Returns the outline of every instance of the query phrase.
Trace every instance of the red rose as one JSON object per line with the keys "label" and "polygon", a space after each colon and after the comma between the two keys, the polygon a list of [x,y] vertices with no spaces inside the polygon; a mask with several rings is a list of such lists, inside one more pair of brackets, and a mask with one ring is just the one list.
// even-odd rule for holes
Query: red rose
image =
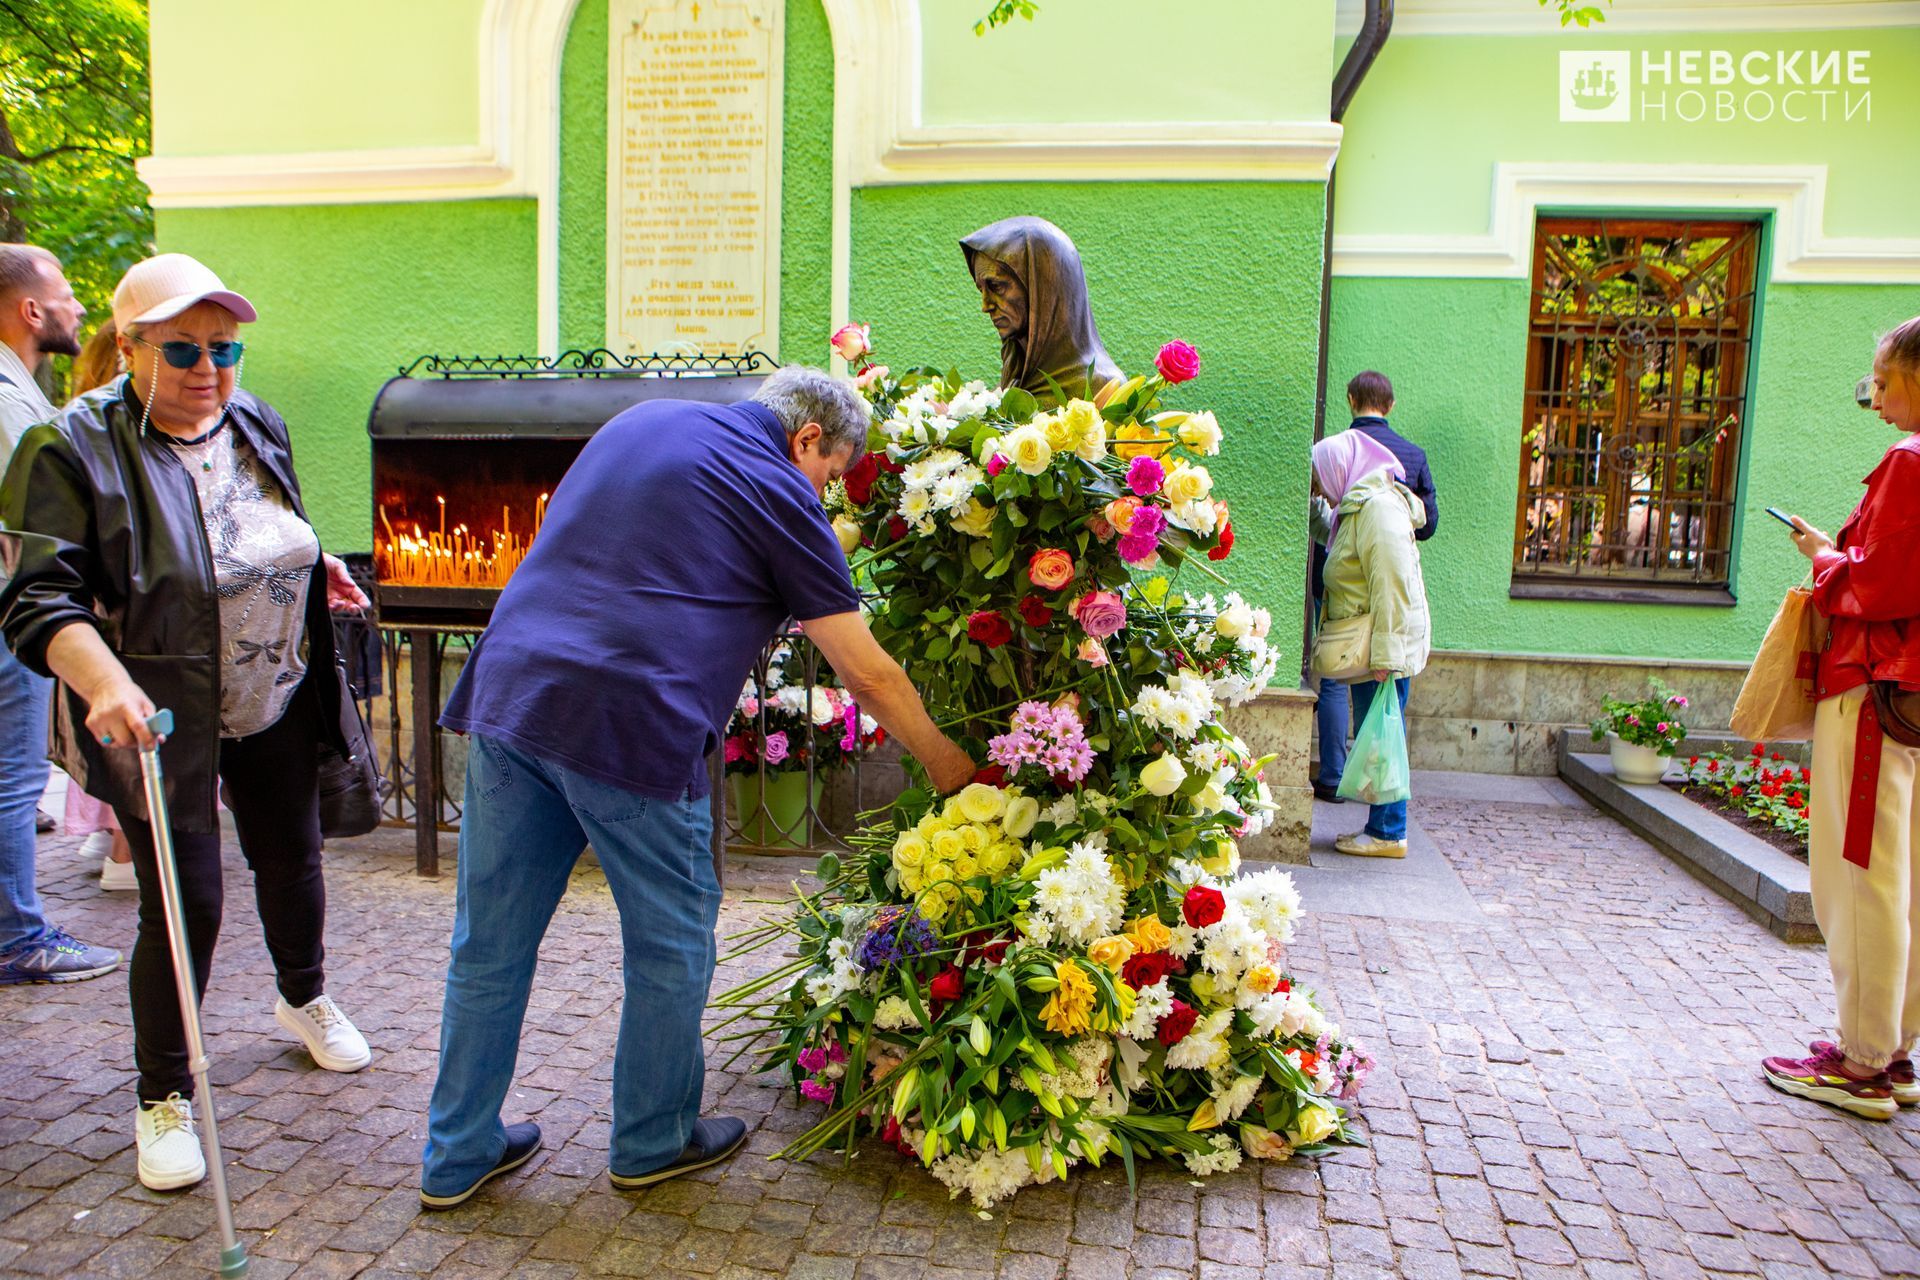
{"label": "red rose", "polygon": [[1124,960],[1121,972],[1122,980],[1135,991],[1158,983],[1174,970],[1177,961],[1169,952],[1136,953]]}
{"label": "red rose", "polygon": [[996,611],[982,610],[969,615],[968,636],[989,649],[994,649],[1006,644],[1012,639],[1013,633],[1010,623]]}
{"label": "red rose", "polygon": [[892,474],[901,474],[904,470],[904,465],[896,461],[882,451],[874,455],[878,468],[882,471]]}
{"label": "red rose", "polygon": [[1071,554],[1063,549],[1047,548],[1033,553],[1029,563],[1028,576],[1035,586],[1045,590],[1058,591],[1070,584],[1075,579],[1075,568]]}
{"label": "red rose", "polygon": [[989,930],[981,930],[967,935],[964,959],[967,964],[979,963],[992,964],[1001,963],[1012,940],[1010,936],[993,937]]}
{"label": "red rose", "polygon": [[1197,929],[1206,927],[1218,922],[1224,915],[1224,898],[1219,890],[1204,885],[1196,885],[1188,890],[1182,901],[1183,915],[1189,925]]}
{"label": "red rose", "polygon": [[898,1119],[889,1114],[884,1124],[881,1136],[883,1141],[889,1145],[897,1143],[900,1137],[900,1124]]}
{"label": "red rose", "polygon": [[1275,994],[1284,995],[1290,994],[1291,990],[1291,985],[1290,980],[1283,978],[1277,982],[1275,989]]}
{"label": "red rose", "polygon": [[1037,629],[1047,627],[1053,619],[1053,611],[1038,595],[1026,595],[1019,603],[1018,611],[1028,625]]}
{"label": "red rose", "polygon": [[866,505],[870,499],[872,487],[879,473],[878,455],[869,451],[843,475],[843,482],[848,498],[857,505]]}
{"label": "red rose", "polygon": [[889,542],[898,542],[906,537],[908,530],[908,526],[904,519],[896,515],[890,518],[887,527]]}
{"label": "red rose", "polygon": [[1157,1026],[1157,1038],[1162,1045],[1170,1047],[1178,1043],[1188,1035],[1197,1021],[1198,1015],[1196,1009],[1182,1001],[1176,999],[1171,1002],[1171,1010],[1159,1020]]}
{"label": "red rose", "polygon": [[1180,383],[1193,379],[1199,371],[1200,361],[1197,351],[1193,346],[1183,340],[1173,340],[1164,345],[1155,358],[1155,366],[1163,379],[1169,383]]}
{"label": "red rose", "polygon": [[962,971],[957,967],[949,965],[934,978],[929,987],[929,996],[934,1002],[948,1003],[959,999],[963,992],[964,982]]}
{"label": "red rose", "polygon": [[1230,553],[1234,544],[1234,532],[1230,521],[1224,521],[1220,527],[1218,544],[1207,551],[1207,558],[1215,561],[1224,560]]}
{"label": "red rose", "polygon": [[995,787],[1000,787],[1005,785],[1007,771],[1004,766],[996,764],[978,768],[971,781]]}

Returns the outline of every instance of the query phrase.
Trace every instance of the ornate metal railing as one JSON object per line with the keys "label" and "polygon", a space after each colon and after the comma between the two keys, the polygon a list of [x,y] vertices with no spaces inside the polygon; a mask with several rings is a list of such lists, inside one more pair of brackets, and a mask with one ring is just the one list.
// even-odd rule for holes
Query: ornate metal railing
{"label": "ornate metal railing", "polygon": [[674,376],[744,376],[775,371],[780,365],[770,354],[751,349],[735,355],[669,354],[622,356],[602,347],[590,350],[572,349],[551,357],[522,355],[468,356],[423,355],[399,369],[399,376],[519,378],[557,375],[571,377]]}

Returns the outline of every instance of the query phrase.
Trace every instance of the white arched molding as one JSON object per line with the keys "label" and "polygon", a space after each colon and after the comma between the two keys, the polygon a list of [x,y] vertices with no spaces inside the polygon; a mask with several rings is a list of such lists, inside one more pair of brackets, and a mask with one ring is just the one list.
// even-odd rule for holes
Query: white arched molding
{"label": "white arched molding", "polygon": [[1771,281],[1778,283],[1877,283],[1920,284],[1920,238],[1829,237],[1823,229],[1828,167],[1773,165],[1617,165],[1566,163],[1497,163],[1493,168],[1491,230],[1482,235],[1335,235],[1333,271],[1338,276],[1379,277],[1531,278],[1534,223],[1539,210],[1618,211],[1622,213],[1675,210],[1772,215]]}

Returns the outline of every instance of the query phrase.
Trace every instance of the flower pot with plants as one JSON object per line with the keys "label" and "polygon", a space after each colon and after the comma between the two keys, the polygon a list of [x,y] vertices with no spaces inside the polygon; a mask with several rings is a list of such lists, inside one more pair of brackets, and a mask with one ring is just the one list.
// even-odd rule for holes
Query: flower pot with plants
{"label": "flower pot with plants", "polygon": [[1616,779],[1629,785],[1653,785],[1660,782],[1675,751],[1688,733],[1680,715],[1688,708],[1688,699],[1657,680],[1650,680],[1648,696],[1631,702],[1608,696],[1603,702],[1601,716],[1590,725],[1593,741],[1607,741]]}

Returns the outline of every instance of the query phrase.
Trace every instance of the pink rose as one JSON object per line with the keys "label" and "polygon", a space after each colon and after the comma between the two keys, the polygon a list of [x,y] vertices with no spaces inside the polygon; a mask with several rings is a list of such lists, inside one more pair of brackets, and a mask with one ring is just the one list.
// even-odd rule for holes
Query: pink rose
{"label": "pink rose", "polygon": [[1069,608],[1069,612],[1089,636],[1097,640],[1112,636],[1126,626],[1127,614],[1124,602],[1117,593],[1109,591],[1093,591],[1078,597]]}
{"label": "pink rose", "polygon": [[1076,651],[1076,657],[1097,669],[1109,665],[1109,659],[1100,641],[1090,636],[1081,642]]}
{"label": "pink rose", "polygon": [[872,350],[870,340],[870,327],[865,324],[848,323],[833,333],[830,343],[834,351],[844,360],[851,362],[867,354]]}
{"label": "pink rose", "polygon": [[787,758],[789,751],[787,734],[782,730],[767,734],[763,746],[764,757],[768,764],[779,764]]}
{"label": "pink rose", "polygon": [[1008,466],[1008,460],[1002,455],[996,453],[989,460],[986,467],[987,474],[991,477],[996,477]]}
{"label": "pink rose", "polygon": [[869,365],[857,374],[855,380],[856,388],[864,391],[877,382],[887,377],[890,371],[888,367],[883,365]]}
{"label": "pink rose", "polygon": [[1162,378],[1169,383],[1180,383],[1193,379],[1199,371],[1200,362],[1197,350],[1186,341],[1175,340],[1165,344],[1155,358],[1155,365]]}
{"label": "pink rose", "polygon": [[1058,591],[1066,587],[1074,580],[1076,573],[1071,552],[1057,548],[1044,548],[1037,551],[1030,557],[1028,576],[1035,586],[1045,590]]}

